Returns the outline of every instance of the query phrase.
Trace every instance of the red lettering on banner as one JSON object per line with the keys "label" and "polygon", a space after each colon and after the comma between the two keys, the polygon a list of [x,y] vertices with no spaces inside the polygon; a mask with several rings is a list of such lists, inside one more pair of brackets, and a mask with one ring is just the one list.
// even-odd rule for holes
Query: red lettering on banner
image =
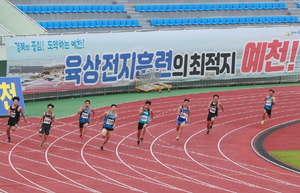
{"label": "red lettering on banner", "polygon": [[[295,69],[295,62],[298,50],[299,45],[299,41],[292,41],[294,42],[286,41],[282,41],[275,39],[271,42],[250,42],[246,44],[243,55],[241,67],[241,73],[254,73],[269,72],[292,71]],[[289,60],[287,59],[290,55]]]}
{"label": "red lettering on banner", "polygon": [[262,72],[263,67],[267,43],[259,42],[260,43],[248,42],[245,47],[242,61],[241,70],[244,73],[248,73],[252,72],[253,73]]}

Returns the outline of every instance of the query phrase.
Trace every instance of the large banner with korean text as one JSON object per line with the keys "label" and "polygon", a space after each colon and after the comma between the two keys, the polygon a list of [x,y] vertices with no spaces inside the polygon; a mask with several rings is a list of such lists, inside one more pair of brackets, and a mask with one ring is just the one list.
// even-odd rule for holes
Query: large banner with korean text
{"label": "large banner with korean text", "polygon": [[25,37],[17,37],[11,38],[6,41],[8,67],[7,68],[7,76],[20,76],[24,94],[31,93],[48,92],[128,85],[134,83],[135,77],[150,70],[161,71],[161,78],[169,82],[182,81],[192,81],[206,79],[226,79],[280,76],[299,74],[300,68],[298,52],[300,36],[300,28],[294,27],[279,27],[275,28],[252,28],[218,29],[187,30],[169,31],[137,32],[111,33],[87,34],[37,36]]}

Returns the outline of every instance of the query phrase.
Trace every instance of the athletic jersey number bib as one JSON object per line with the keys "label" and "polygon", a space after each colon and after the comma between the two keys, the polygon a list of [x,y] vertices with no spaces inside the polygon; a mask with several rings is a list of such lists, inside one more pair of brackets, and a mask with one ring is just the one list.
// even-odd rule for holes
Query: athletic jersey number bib
{"label": "athletic jersey number bib", "polygon": [[150,119],[149,120],[150,116],[150,109],[146,110],[145,109],[140,117],[140,118],[139,122],[142,123],[148,123]]}
{"label": "athletic jersey number bib", "polygon": [[209,111],[210,113],[217,114],[218,109],[217,105],[218,107],[218,102],[215,104],[214,105],[212,101],[210,107],[211,107]]}
{"label": "athletic jersey number bib", "polygon": [[112,114],[110,114],[110,111],[109,111],[107,116],[106,116],[104,120],[103,127],[111,129],[113,129],[113,126],[115,122],[116,117],[116,113]]}
{"label": "athletic jersey number bib", "polygon": [[16,108],[12,108],[12,106],[10,106],[10,118],[14,120],[19,121],[20,116],[20,112],[18,112],[19,105],[18,104]]}
{"label": "athletic jersey number bib", "polygon": [[11,112],[10,115],[10,117],[15,118],[16,113],[15,112]]}
{"label": "athletic jersey number bib", "polygon": [[49,115],[48,116],[46,112],[43,120],[43,124],[50,125],[52,122],[52,113]]}
{"label": "athletic jersey number bib", "polygon": [[178,120],[181,121],[186,121],[188,117],[189,108],[188,106],[185,110],[184,108],[183,105],[180,111],[181,114],[178,116]]}
{"label": "athletic jersey number bib", "polygon": [[267,99],[264,107],[270,109],[272,108],[272,97],[267,97]]}
{"label": "athletic jersey number bib", "polygon": [[89,114],[85,112],[82,112],[81,117],[81,118],[86,119],[90,118],[89,117]]}
{"label": "athletic jersey number bib", "polygon": [[79,119],[81,123],[85,123],[89,122],[90,116],[90,109],[88,108],[89,109],[84,109],[81,113]]}

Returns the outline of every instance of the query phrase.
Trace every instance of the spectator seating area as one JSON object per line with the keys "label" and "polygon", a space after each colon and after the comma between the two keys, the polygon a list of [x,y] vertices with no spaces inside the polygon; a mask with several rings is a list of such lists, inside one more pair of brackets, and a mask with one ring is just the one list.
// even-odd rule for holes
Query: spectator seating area
{"label": "spectator seating area", "polygon": [[124,9],[124,5],[17,5],[15,6],[23,12],[29,14],[35,14],[54,13],[79,13],[98,12],[128,12]]}
{"label": "spectator seating area", "polygon": [[288,9],[285,4],[284,2],[268,2],[264,3],[231,3],[209,4],[166,4],[160,5],[162,4],[150,5],[136,5],[134,9],[138,12],[154,12],[185,11],[195,11],[226,10],[266,10],[271,9],[269,10],[278,9]]}
{"label": "spectator seating area", "polygon": [[62,21],[41,21],[36,23],[38,23],[43,27],[46,29],[58,29],[77,28],[94,28],[113,27],[141,27],[137,19],[128,19],[124,20],[119,19],[121,20],[82,20]]}
{"label": "spectator seating area", "polygon": [[237,17],[205,18],[180,18],[174,19],[176,18],[164,19],[151,19],[150,21],[150,25],[155,26],[169,26],[190,25],[210,25],[231,24],[251,24],[258,23],[256,24],[265,23],[292,23],[299,22],[297,16],[261,16],[257,17]]}

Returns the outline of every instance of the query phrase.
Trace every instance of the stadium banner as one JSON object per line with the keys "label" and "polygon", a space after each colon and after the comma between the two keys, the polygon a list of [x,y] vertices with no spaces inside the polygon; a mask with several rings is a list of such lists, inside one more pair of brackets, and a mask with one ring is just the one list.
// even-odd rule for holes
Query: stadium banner
{"label": "stadium banner", "polygon": [[24,113],[26,113],[26,111],[24,101],[21,84],[20,77],[0,77],[0,115],[8,115],[8,110],[10,105],[13,105],[12,97],[18,96],[20,99],[19,104],[23,109]]}
{"label": "stadium banner", "polygon": [[300,73],[299,53],[300,27],[275,27],[273,28],[246,28],[224,29],[181,30],[171,31],[132,32],[85,34],[34,36],[26,37],[15,37],[7,39],[6,43],[7,53],[7,76],[12,77],[16,76],[21,78],[24,94],[95,88],[128,85],[134,83],[135,77],[150,70],[161,71],[161,78],[171,83],[178,81],[191,81],[207,79],[219,79],[252,78],[290,75]]}

